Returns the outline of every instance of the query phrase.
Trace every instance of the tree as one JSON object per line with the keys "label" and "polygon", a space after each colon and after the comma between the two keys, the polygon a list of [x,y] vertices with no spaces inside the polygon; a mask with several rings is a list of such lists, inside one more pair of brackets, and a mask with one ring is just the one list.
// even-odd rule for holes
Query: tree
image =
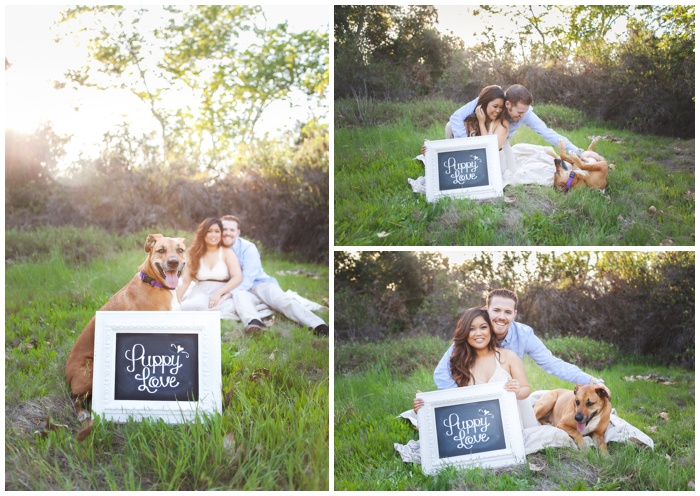
{"label": "tree", "polygon": [[442,35],[434,28],[437,22],[437,10],[432,6],[350,5],[335,7],[334,35],[335,39],[335,71],[336,83],[334,94],[336,98],[360,95],[373,97],[408,98],[431,92],[448,64],[453,51],[458,45],[453,38]]}
{"label": "tree", "polygon": [[165,7],[161,10],[115,6],[76,7],[66,10],[63,20],[66,26],[89,36],[88,52],[92,62],[67,74],[67,80],[76,85],[127,89],[147,106],[158,125],[163,151],[163,165],[173,172],[173,165],[183,165],[188,173],[204,168],[221,171],[231,168],[236,145],[251,142],[256,137],[255,128],[262,114],[272,102],[287,100],[294,91],[301,91],[314,102],[321,102],[328,85],[328,55],[326,34],[317,32],[290,33],[286,23],[268,28],[260,7],[228,5]]}

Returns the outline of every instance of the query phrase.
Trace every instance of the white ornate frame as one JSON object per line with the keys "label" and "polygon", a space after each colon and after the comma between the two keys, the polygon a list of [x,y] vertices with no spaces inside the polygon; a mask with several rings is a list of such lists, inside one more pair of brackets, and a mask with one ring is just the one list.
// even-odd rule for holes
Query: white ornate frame
{"label": "white ornate frame", "polygon": [[[425,474],[433,475],[446,466],[456,466],[462,468],[487,467],[494,468],[525,463],[525,453],[517,401],[514,393],[505,391],[503,382],[421,393],[415,396],[424,400],[424,405],[418,412],[418,422],[422,470]],[[503,428],[506,444],[505,449],[440,459],[435,421],[435,408],[464,404],[494,399],[499,400]]]}
{"label": "white ornate frame", "polygon": [[[425,165],[426,189],[426,199],[430,202],[434,202],[444,197],[481,199],[494,198],[503,196],[503,186],[497,137],[494,135],[472,137],[430,141],[426,142]],[[489,180],[489,184],[485,186],[440,190],[439,185],[439,171],[438,154],[444,152],[478,149],[486,148],[486,156]]]}
{"label": "white ornate frame", "polygon": [[[129,311],[100,311],[96,312],[95,327],[92,410],[106,419],[125,423],[130,417],[138,421],[145,418],[162,419],[169,423],[180,423],[192,420],[198,415],[205,414],[221,413],[222,407],[220,312],[174,311],[134,312]],[[198,370],[199,397],[198,401],[169,401],[119,400],[115,399],[116,335],[120,333],[160,334],[198,334]]]}

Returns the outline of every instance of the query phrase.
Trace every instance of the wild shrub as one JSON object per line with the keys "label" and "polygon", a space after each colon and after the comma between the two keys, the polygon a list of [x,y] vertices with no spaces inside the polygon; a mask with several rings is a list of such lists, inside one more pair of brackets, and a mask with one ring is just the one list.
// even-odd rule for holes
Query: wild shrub
{"label": "wild shrub", "polygon": [[343,343],[336,346],[334,364],[336,374],[345,375],[345,374],[362,372],[374,367],[383,366],[402,376],[406,376],[421,368],[428,368],[433,369],[446,350],[444,339],[424,336],[419,339],[405,339],[368,343]]}
{"label": "wild shrub", "polygon": [[608,368],[617,363],[621,355],[616,345],[602,341],[594,340],[587,337],[577,337],[569,336],[546,339],[546,345],[553,355],[565,361],[576,365],[585,369],[601,370]]}

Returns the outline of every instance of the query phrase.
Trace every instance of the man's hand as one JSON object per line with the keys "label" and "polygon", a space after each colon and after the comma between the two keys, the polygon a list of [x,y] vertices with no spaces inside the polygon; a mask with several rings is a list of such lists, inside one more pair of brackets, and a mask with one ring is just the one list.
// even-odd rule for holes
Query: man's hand
{"label": "man's hand", "polygon": [[582,152],[579,156],[579,158],[583,161],[588,163],[593,162],[597,162],[606,160],[602,157],[602,156],[595,152],[590,150],[587,150]]}
{"label": "man's hand", "polygon": [[594,385],[599,385],[603,387],[607,392],[609,397],[610,396],[611,396],[610,390],[609,389],[605,384],[603,379],[595,378],[596,377],[591,377],[590,381],[589,379],[589,384]]}

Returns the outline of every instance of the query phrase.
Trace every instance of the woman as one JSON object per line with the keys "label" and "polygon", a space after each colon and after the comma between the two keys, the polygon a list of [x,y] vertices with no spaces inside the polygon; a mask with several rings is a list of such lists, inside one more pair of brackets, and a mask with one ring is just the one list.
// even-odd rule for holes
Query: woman
{"label": "woman", "polygon": [[[474,307],[466,311],[457,323],[453,336],[454,348],[450,358],[452,375],[458,387],[500,382],[505,382],[504,389],[515,393],[517,400],[527,399],[530,394],[530,387],[525,372],[522,360],[512,351],[500,348],[496,345],[496,337],[487,310]],[[414,411],[416,412],[425,404],[422,399],[414,398]]]}
{"label": "woman", "polygon": [[484,88],[480,93],[475,112],[469,116],[464,122],[468,137],[479,136],[496,135],[498,139],[498,144],[499,150],[502,150],[507,140],[509,129],[509,124],[505,117],[505,102],[506,96],[500,86],[492,85]]}
{"label": "woman", "polygon": [[[232,250],[224,248],[221,242],[223,228],[222,223],[219,219],[211,217],[204,220],[198,227],[194,241],[188,251],[188,262],[182,276],[182,283],[177,290],[178,297],[182,302],[182,310],[195,310],[232,311],[232,304],[230,291],[240,284],[242,280],[242,272],[236,256]],[[196,280],[196,284],[186,299],[182,299],[192,280]]]}

